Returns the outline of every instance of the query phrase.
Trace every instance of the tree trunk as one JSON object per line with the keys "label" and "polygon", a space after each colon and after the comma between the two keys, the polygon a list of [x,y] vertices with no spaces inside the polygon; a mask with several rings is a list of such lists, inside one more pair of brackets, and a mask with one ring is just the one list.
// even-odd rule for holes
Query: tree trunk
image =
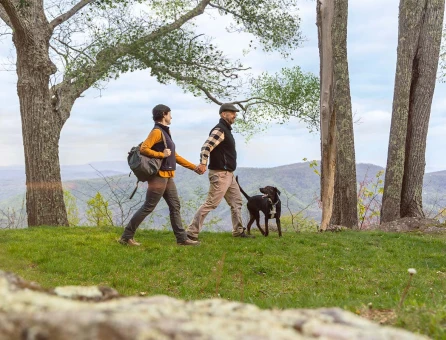
{"label": "tree trunk", "polygon": [[342,225],[352,228],[357,226],[358,220],[357,213],[356,172],[352,115],[347,54],[347,32],[348,0],[338,0],[334,1],[317,1],[317,18],[320,56],[321,92],[321,188],[322,214],[321,231],[326,230],[329,223]]}
{"label": "tree trunk", "polygon": [[422,189],[425,166],[425,150],[430,112],[435,85],[436,75],[438,64],[445,0],[401,0],[399,12],[399,31],[394,96],[385,181],[381,213],[381,223],[392,221],[401,217],[416,216],[424,216],[422,208]]}
{"label": "tree trunk", "polygon": [[334,94],[334,110],[336,113],[336,163],[334,193],[333,213],[331,219],[331,224],[340,225],[355,229],[358,225],[357,198],[356,165],[355,160],[353,121],[351,103],[347,50],[347,29],[348,7],[348,0],[337,0],[335,2],[333,27],[332,32],[334,67]]}
{"label": "tree trunk", "polygon": [[323,231],[327,229],[331,218],[333,207],[334,184],[336,161],[336,114],[334,109],[333,96],[334,88],[333,80],[334,75],[333,64],[332,26],[334,18],[334,5],[333,1],[327,0],[319,0],[317,3],[317,19],[320,61],[320,76],[321,80],[320,103],[320,116],[321,122],[320,126],[321,132],[321,190],[322,212],[322,218],[320,230]]}
{"label": "tree trunk", "polygon": [[69,226],[63,196],[60,172],[59,156],[59,142],[60,134],[63,124],[61,117],[53,109],[51,102],[49,86],[49,77],[57,70],[49,57],[49,41],[51,34],[42,10],[43,17],[39,18],[35,11],[29,11],[36,16],[28,20],[24,19],[23,23],[31,25],[14,33],[13,39],[17,52],[17,67],[18,83],[17,88],[20,104],[23,140],[25,155],[26,181],[26,207],[28,219],[28,226],[50,225],[55,226]]}
{"label": "tree trunk", "polygon": [[412,84],[409,102],[408,129],[406,143],[406,156],[402,190],[401,217],[424,217],[422,205],[422,195],[423,181],[425,170],[425,158],[426,142],[432,101],[435,88],[437,70],[438,66],[442,33],[442,27],[445,4],[445,0],[438,1],[428,1],[426,5],[423,23],[421,27],[420,37],[417,50],[414,61],[413,69]]}

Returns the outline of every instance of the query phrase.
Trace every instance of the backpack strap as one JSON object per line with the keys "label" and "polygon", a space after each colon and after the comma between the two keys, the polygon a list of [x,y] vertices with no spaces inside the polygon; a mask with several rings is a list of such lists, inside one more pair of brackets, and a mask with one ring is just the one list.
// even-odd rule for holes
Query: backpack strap
{"label": "backpack strap", "polygon": [[163,132],[162,129],[158,128],[159,127],[155,127],[152,129],[156,129],[160,130],[162,137],[165,148],[166,149],[167,149],[167,145],[165,137]]}
{"label": "backpack strap", "polygon": [[136,183],[136,185],[132,193],[131,192],[131,197],[130,195],[129,199],[132,199],[138,188],[138,185],[140,181],[138,180]]}

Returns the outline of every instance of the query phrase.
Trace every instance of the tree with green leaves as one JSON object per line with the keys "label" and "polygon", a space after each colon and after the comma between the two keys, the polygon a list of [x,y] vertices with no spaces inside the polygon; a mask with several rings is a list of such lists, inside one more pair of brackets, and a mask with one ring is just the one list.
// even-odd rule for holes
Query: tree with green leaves
{"label": "tree with green leaves", "polygon": [[69,191],[64,189],[63,192],[64,202],[66,209],[69,226],[77,226],[80,224],[79,211],[77,206],[76,197]]}
{"label": "tree with green leaves", "polygon": [[[239,105],[248,117],[251,112],[292,112],[299,117],[305,117],[307,104],[281,101],[275,90],[272,99],[262,97],[270,93],[254,85],[252,96],[243,77],[248,69],[235,60],[231,60],[211,42],[211,37],[196,25],[196,18],[202,15],[225,16],[231,19],[230,32],[250,32],[266,51],[278,50],[284,54],[298,46],[301,40],[297,2],[292,0],[80,0],[76,1],[46,0],[0,0],[0,18],[11,32],[16,54],[17,88],[20,104],[26,172],[26,201],[29,226],[46,225],[68,225],[60,174],[59,151],[59,140],[62,128],[68,119],[75,101],[89,88],[102,86],[106,81],[117,78],[124,72],[146,69],[162,84],[175,83],[186,91],[216,103],[231,101]],[[240,98],[241,89],[248,94],[245,98]]]}
{"label": "tree with green leaves", "polygon": [[303,72],[299,66],[288,68],[284,68],[275,74],[263,73],[257,77],[250,79],[250,94],[246,94],[252,96],[247,104],[243,106],[242,115],[242,119],[236,120],[235,129],[245,135],[248,139],[256,133],[266,130],[272,124],[287,124],[292,118],[297,118],[306,124],[309,131],[314,132],[319,130],[319,104],[320,86],[318,77],[309,72]]}
{"label": "tree with green leaves", "polygon": [[105,200],[103,196],[98,192],[94,197],[87,201],[88,208],[86,212],[86,216],[88,221],[90,225],[99,227],[104,226],[113,226],[113,219],[111,210],[109,208],[109,202]]}

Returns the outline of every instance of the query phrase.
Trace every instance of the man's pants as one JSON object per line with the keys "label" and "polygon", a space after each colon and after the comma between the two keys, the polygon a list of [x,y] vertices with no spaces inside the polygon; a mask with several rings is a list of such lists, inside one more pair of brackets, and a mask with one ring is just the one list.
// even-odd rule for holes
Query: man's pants
{"label": "man's pants", "polygon": [[122,239],[132,239],[138,227],[142,222],[155,208],[162,197],[164,198],[169,208],[171,225],[176,238],[177,242],[182,242],[187,239],[187,235],[182,225],[180,211],[180,202],[175,184],[173,178],[165,178],[155,175],[148,182],[148,188],[145,201],[143,205],[133,216],[123,232]]}
{"label": "man's pants", "polygon": [[209,170],[209,177],[210,185],[207,198],[204,204],[200,206],[186,232],[193,237],[197,237],[202,228],[204,220],[208,213],[216,208],[224,197],[231,209],[232,228],[232,235],[237,236],[243,233],[243,227],[241,215],[242,199],[239,187],[232,172],[228,171],[213,170]]}

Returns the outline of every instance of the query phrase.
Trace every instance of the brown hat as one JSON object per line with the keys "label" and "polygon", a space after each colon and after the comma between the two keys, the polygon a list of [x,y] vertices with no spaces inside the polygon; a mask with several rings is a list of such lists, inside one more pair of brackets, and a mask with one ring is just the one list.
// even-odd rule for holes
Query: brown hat
{"label": "brown hat", "polygon": [[233,104],[227,103],[225,103],[220,106],[219,113],[220,115],[223,112],[228,111],[235,112],[239,112],[240,110],[236,108]]}

